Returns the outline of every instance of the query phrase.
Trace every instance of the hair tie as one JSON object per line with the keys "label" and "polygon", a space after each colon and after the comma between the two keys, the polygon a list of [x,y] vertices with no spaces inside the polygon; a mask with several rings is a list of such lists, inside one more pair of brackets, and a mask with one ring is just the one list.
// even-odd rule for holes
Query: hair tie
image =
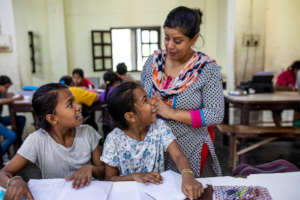
{"label": "hair tie", "polygon": [[109,83],[110,85],[110,81],[106,81],[107,86]]}

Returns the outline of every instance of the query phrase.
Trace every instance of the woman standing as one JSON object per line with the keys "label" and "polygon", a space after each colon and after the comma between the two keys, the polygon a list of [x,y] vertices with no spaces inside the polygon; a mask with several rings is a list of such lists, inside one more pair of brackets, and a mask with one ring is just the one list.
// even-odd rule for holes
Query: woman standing
{"label": "woman standing", "polygon": [[[208,131],[208,126],[217,124],[222,122],[224,111],[224,100],[222,88],[222,79],[219,67],[216,65],[215,61],[201,52],[197,52],[192,49],[199,36],[202,14],[200,10],[180,6],[174,9],[169,13],[165,21],[164,26],[165,37],[164,42],[166,49],[156,51],[149,57],[144,66],[141,79],[143,87],[149,96],[156,99],[154,106],[158,114],[165,119],[176,137],[181,149],[188,158],[192,166],[193,171],[196,177],[205,176],[221,175],[221,169],[214,149],[213,140]],[[166,164],[168,169],[176,170],[176,166],[168,156]]]}

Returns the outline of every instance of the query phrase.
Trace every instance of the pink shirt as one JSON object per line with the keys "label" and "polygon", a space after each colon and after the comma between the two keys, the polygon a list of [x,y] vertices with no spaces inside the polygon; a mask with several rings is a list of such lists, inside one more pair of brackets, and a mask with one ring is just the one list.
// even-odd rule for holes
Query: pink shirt
{"label": "pink shirt", "polygon": [[293,72],[293,71],[288,69],[288,70],[283,71],[278,77],[276,83],[277,85],[286,86],[290,86],[294,87],[296,82],[296,78]]}

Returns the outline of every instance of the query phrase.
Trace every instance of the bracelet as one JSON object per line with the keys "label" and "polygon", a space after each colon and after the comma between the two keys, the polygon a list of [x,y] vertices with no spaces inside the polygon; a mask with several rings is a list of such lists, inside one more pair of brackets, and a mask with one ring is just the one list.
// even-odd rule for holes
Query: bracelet
{"label": "bracelet", "polygon": [[192,170],[190,169],[183,169],[181,172],[182,176],[184,173],[188,173],[194,176],[194,174]]}
{"label": "bracelet", "polygon": [[13,177],[8,179],[6,183],[6,188],[8,188],[11,182],[14,180],[19,178],[22,179],[22,177],[20,176],[15,176]]}

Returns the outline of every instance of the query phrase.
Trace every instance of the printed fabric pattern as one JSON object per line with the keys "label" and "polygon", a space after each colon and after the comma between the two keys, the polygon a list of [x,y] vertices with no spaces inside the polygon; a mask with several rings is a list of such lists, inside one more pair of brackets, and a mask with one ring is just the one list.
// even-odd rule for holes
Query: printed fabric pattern
{"label": "printed fabric pattern", "polygon": [[115,128],[107,137],[104,144],[104,148],[101,160],[105,163],[113,167],[117,167],[121,176],[128,175],[133,173],[144,172],[162,172],[165,170],[164,163],[164,152],[166,152],[169,145],[175,138],[170,128],[166,124],[163,120],[157,118],[157,121],[151,125],[148,131],[146,136],[143,141],[139,141],[131,138],[124,133],[121,129]]}

